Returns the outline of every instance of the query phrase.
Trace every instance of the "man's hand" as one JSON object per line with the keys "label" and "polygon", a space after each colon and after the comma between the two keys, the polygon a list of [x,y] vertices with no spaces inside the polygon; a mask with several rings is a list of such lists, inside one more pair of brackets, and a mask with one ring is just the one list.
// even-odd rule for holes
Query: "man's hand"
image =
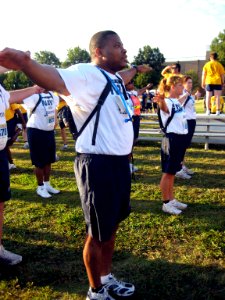
{"label": "man's hand", "polygon": [[8,48],[6,48],[1,51],[0,52],[0,65],[8,69],[15,70],[22,70],[25,63],[26,62],[28,62],[31,58],[30,59],[30,54],[27,50],[27,52],[24,52],[19,50]]}
{"label": "man's hand", "polygon": [[142,64],[144,65],[138,65],[137,68],[137,72],[140,73],[147,73],[152,71],[153,69],[153,68],[146,64]]}

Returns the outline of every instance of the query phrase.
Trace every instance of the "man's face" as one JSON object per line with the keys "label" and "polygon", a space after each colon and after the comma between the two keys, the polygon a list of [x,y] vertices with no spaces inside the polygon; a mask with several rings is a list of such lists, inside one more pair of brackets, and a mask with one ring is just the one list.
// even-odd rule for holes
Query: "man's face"
{"label": "man's face", "polygon": [[128,61],[127,60],[126,50],[124,48],[119,36],[114,34],[115,35],[112,35],[108,36],[104,47],[102,48],[101,49],[102,56],[102,60],[111,70],[118,71],[126,67]]}

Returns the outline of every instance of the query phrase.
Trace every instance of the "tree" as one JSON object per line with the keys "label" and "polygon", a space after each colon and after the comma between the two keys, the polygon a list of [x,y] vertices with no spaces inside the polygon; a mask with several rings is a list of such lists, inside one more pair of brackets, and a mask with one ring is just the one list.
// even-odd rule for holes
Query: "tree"
{"label": "tree", "polygon": [[49,51],[39,51],[41,52],[36,52],[34,56],[35,60],[42,64],[46,64],[51,65],[57,68],[61,66],[61,65],[60,61],[55,54]]}
{"label": "tree", "polygon": [[84,49],[82,49],[78,46],[79,47],[72,48],[68,50],[66,61],[62,63],[63,68],[64,67],[68,67],[75,64],[80,63],[87,63],[91,61],[90,56],[88,52]]}
{"label": "tree", "polygon": [[138,55],[134,57],[134,61],[133,63],[137,65],[146,64],[150,65],[153,69],[153,71],[147,74],[138,74],[135,79],[135,83],[138,88],[142,87],[146,85],[150,82],[154,83],[152,84],[156,86],[159,82],[161,77],[161,71],[164,67],[162,66],[165,61],[164,55],[160,52],[159,48],[152,48],[148,45],[143,47],[143,49],[139,49],[139,51]]}
{"label": "tree", "polygon": [[218,36],[219,37],[214,38],[210,46],[210,50],[216,52],[217,52],[218,56],[218,60],[225,66],[225,28],[222,33],[221,31]]}
{"label": "tree", "polygon": [[17,71],[12,71],[5,74],[4,73],[3,81],[2,83],[6,90],[12,90],[25,88],[33,85],[33,83],[23,72]]}

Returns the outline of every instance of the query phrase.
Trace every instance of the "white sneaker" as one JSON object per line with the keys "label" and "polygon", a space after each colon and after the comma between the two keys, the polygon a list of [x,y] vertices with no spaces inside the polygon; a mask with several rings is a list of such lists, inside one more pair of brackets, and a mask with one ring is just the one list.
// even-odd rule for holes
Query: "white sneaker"
{"label": "white sneaker", "polygon": [[58,159],[60,159],[58,155],[56,153],[55,158],[56,162],[60,160]]}
{"label": "white sneaker", "polygon": [[210,115],[211,113],[209,109],[206,110],[206,115]]}
{"label": "white sneaker", "polygon": [[186,209],[188,205],[184,203],[177,201],[179,200],[173,199],[174,200],[170,201],[170,205],[171,204],[176,208],[180,210],[182,210]]}
{"label": "white sneaker", "polygon": [[179,209],[178,209],[171,203],[172,201],[167,202],[169,203],[163,203],[163,204],[162,208],[163,212],[175,215],[178,215],[182,213],[183,212]]}
{"label": "white sneaker", "polygon": [[4,249],[3,245],[0,245],[0,262],[2,259],[3,263],[4,263],[8,265],[15,265],[21,262],[22,260],[22,256],[19,255],[12,252],[8,251]]}
{"label": "white sneaker", "polygon": [[188,168],[184,165],[183,164],[182,168],[185,173],[189,175],[193,175],[195,172],[192,170]]}
{"label": "white sneaker", "polygon": [[101,278],[101,282],[106,290],[115,295],[121,297],[128,297],[134,294],[135,288],[133,284],[117,280],[112,274],[110,274],[107,279],[103,280]]}
{"label": "white sneaker", "polygon": [[176,173],[175,176],[182,179],[189,179],[192,177],[186,173],[182,168],[181,170]]}
{"label": "white sneaker", "polygon": [[89,288],[87,295],[86,300],[114,300],[114,298],[113,298],[109,295],[107,290],[103,287],[98,293],[92,292],[91,288]]}
{"label": "white sneaker", "polygon": [[13,164],[9,163],[9,170],[16,169],[16,165],[12,163]]}
{"label": "white sneaker", "polygon": [[135,167],[131,162],[130,164],[130,172],[131,174],[139,170],[137,169],[139,168]]}
{"label": "white sneaker", "polygon": [[216,111],[216,116],[220,115],[220,111]]}
{"label": "white sneaker", "polygon": [[25,142],[23,146],[24,149],[29,149],[29,143],[27,142]]}
{"label": "white sneaker", "polygon": [[40,186],[38,186],[37,191],[36,189],[37,194],[43,198],[50,198],[51,196],[46,189],[44,185]]}
{"label": "white sneaker", "polygon": [[61,148],[61,150],[65,150],[68,149],[68,145],[66,144],[64,144]]}
{"label": "white sneaker", "polygon": [[47,192],[53,194],[59,194],[60,192],[61,191],[54,188],[49,184],[44,182],[44,186]]}

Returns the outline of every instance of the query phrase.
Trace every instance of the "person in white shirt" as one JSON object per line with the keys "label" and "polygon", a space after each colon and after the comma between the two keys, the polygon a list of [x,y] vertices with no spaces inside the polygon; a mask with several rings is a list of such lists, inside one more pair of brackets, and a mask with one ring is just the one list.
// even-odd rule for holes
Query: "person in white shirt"
{"label": "person in white shirt", "polygon": [[[183,78],[184,82],[183,86],[184,86],[183,94],[179,97],[179,101],[183,107],[185,111],[185,115],[187,120],[188,128],[188,133],[186,136],[186,149],[190,146],[195,129],[196,125],[196,118],[195,103],[195,99],[199,97],[200,97],[201,94],[197,91],[196,93],[192,95],[192,88],[193,84],[192,79],[190,76],[186,75]],[[184,158],[183,157],[180,170],[176,173],[176,177],[184,179],[189,179],[192,177],[190,176],[194,174],[194,171],[190,169],[186,166],[184,162]],[[186,152],[185,150],[184,157]]]}
{"label": "person in white shirt", "polygon": [[161,121],[161,126],[165,134],[165,136],[162,141],[161,155],[162,173],[160,184],[162,195],[163,204],[162,209],[164,212],[177,215],[181,213],[187,206],[186,204],[180,202],[174,198],[174,180],[176,172],[180,169],[180,165],[186,148],[187,122],[183,108],[178,100],[183,91],[183,80],[181,76],[177,75],[172,75],[167,78],[162,79],[158,88],[158,93],[153,99],[158,103],[160,110],[159,118]]}
{"label": "person in white shirt", "polygon": [[50,183],[51,165],[53,163],[56,161],[56,152],[55,135],[54,131],[56,120],[56,108],[59,101],[59,97],[53,94],[53,92],[42,92],[42,93],[33,95],[23,100],[24,105],[26,109],[30,112],[30,116],[27,123],[27,132],[30,155],[32,163],[35,167],[35,173],[37,181],[38,186],[36,191],[38,195],[44,198],[50,198],[52,194],[58,194],[60,191],[52,187]]}
{"label": "person in white shirt", "polygon": [[[127,66],[127,55],[120,38],[114,31],[100,31],[91,38],[89,46],[92,62],[87,64],[78,64],[66,69],[56,69],[51,66],[42,65],[32,60],[27,53],[13,49],[6,49],[0,52],[0,64],[7,68],[20,69],[36,83],[48,90],[56,91],[61,97],[65,99],[72,112],[78,131],[96,107],[96,112],[76,141],[77,156],[75,160],[75,173],[86,223],[87,233],[83,253],[83,257],[90,285],[86,299],[97,299],[108,300],[113,299],[108,292],[125,297],[132,295],[135,289],[133,284],[118,281],[111,273],[112,256],[114,251],[115,236],[119,223],[130,214],[130,195],[131,179],[128,156],[131,151],[133,142],[133,131],[131,119],[132,115],[126,103],[127,96],[124,85],[132,79],[137,72],[147,72],[152,68],[145,66],[135,66],[127,70],[121,71],[119,76],[118,72]],[[102,91],[105,90],[103,98]],[[105,98],[104,105],[102,99]]]}
{"label": "person in white shirt", "polygon": [[[26,89],[8,92],[0,85],[0,188],[0,248],[0,262],[7,265],[16,265],[22,261],[22,256],[9,251],[4,248],[2,244],[3,227],[4,205],[6,201],[10,200],[11,196],[10,184],[9,169],[6,147],[8,137],[6,120],[5,116],[5,112],[9,107],[9,103],[13,103],[15,101],[20,100],[33,94],[40,91],[37,87],[26,88]],[[6,70],[0,67],[0,72],[4,72]]]}

